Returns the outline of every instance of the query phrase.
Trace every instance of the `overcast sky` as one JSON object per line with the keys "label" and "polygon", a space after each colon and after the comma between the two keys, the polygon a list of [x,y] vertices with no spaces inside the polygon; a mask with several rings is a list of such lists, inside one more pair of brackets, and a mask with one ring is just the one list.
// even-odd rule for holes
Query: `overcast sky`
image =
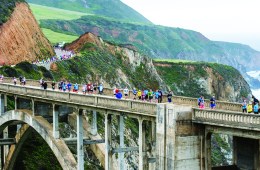
{"label": "overcast sky", "polygon": [[259,51],[260,51],[260,0],[159,0],[121,0],[125,3],[139,12],[155,24],[194,30],[200,32],[210,39],[212,40],[223,41],[236,42],[250,45],[250,46]]}

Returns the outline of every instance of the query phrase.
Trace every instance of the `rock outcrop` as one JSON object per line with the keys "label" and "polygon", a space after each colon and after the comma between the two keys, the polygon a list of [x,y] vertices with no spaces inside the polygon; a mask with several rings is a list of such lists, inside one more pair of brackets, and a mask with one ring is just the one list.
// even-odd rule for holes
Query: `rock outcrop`
{"label": "rock outcrop", "polygon": [[22,61],[34,61],[38,59],[46,58],[54,55],[53,49],[49,41],[45,37],[42,32],[40,28],[31,11],[26,3],[17,3],[15,8],[11,16],[7,22],[0,26],[0,64],[14,65]]}

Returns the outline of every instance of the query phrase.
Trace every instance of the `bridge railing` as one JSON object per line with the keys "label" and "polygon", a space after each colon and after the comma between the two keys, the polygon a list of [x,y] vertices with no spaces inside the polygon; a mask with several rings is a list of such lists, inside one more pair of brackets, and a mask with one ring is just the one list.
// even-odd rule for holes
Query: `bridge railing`
{"label": "bridge railing", "polygon": [[[219,101],[216,101],[216,109],[220,110],[235,111],[241,111],[242,109],[242,105],[240,103]],[[179,104],[185,104],[192,105],[194,107],[198,107],[198,99],[196,98],[187,97],[179,96],[173,96],[174,103]],[[205,107],[208,108],[210,107],[210,100],[205,100]]]}
{"label": "bridge railing", "polygon": [[237,112],[225,111],[212,110],[198,109],[194,108],[193,111],[193,121],[198,123],[207,124],[212,124],[230,126],[238,126],[239,128],[244,127],[256,128],[260,130],[260,115],[250,114],[245,114]]}
{"label": "bridge railing", "polygon": [[155,116],[156,114],[156,104],[154,103],[150,103],[131,100],[121,100],[113,98],[113,97],[97,95],[88,94],[84,95],[85,94],[70,93],[58,91],[50,90],[45,90],[34,87],[22,86],[17,86],[9,84],[0,84],[0,91],[10,93],[16,95],[22,95],[33,98],[37,98],[47,100],[51,100],[61,102],[68,102],[76,104],[86,105],[90,105],[118,109],[130,111],[137,111],[143,113],[149,114]]}
{"label": "bridge railing", "polygon": [[[221,101],[216,101],[216,108],[221,110],[236,111],[240,111],[242,110],[241,105],[240,103],[229,102]],[[197,98],[186,97],[182,96],[173,96],[173,102],[176,104],[186,104],[191,105],[194,107],[198,107],[198,103]],[[26,84],[30,86],[33,86],[40,87],[39,80],[34,80],[28,79],[26,82]],[[109,96],[113,96],[113,89],[111,88],[104,88],[103,93],[104,91],[104,94]],[[4,80],[5,83],[11,83],[12,85],[12,78],[8,77],[4,78]],[[210,107],[210,102],[209,100],[205,100],[205,107]],[[167,102],[167,97],[165,94],[163,97],[163,102]],[[131,98],[132,98],[132,94],[130,91],[129,96]],[[50,88],[51,81],[46,81],[48,82]],[[81,89],[81,85],[79,85],[79,89]]]}

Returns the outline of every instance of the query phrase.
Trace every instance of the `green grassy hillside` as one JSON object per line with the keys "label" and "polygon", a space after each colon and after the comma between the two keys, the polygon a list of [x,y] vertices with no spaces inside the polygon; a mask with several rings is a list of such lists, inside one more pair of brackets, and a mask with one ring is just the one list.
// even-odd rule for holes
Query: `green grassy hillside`
{"label": "green grassy hillside", "polygon": [[151,22],[136,11],[126,5],[119,0],[74,0],[73,2],[70,0],[27,0],[27,2],[46,6],[64,9],[72,11],[76,11],[80,12],[87,13],[95,14],[100,16],[112,18],[129,22],[145,23],[149,23],[150,24]]}
{"label": "green grassy hillside", "polygon": [[18,2],[25,2],[25,0],[1,0],[0,7],[0,25],[1,25],[7,21],[12,13],[15,7],[15,3]]}
{"label": "green grassy hillside", "polygon": [[83,16],[88,15],[92,15],[90,14],[79,12],[67,10],[51,7],[44,6],[40,5],[32,4],[30,2],[30,8],[32,11],[34,15],[38,22],[39,21],[43,19],[50,19],[67,20],[71,20],[78,19]]}
{"label": "green grassy hillside", "polygon": [[[51,8],[40,6],[30,5],[36,15],[37,21],[41,20],[41,27],[58,33],[70,35],[79,36],[87,32],[91,32],[102,37],[104,39],[117,44],[124,44],[126,43],[135,45],[141,53],[145,54],[153,58],[160,58],[179,59],[199,61],[214,62],[230,65],[238,69],[243,73],[247,70],[257,69],[260,61],[260,53],[247,46],[239,44],[211,41],[198,32],[178,28],[174,28],[159,26],[148,24],[134,24],[134,20],[130,18],[127,20],[114,19],[108,16],[104,17],[99,17],[103,15],[82,16],[80,19],[82,13],[74,15],[72,17],[64,15],[64,19],[62,19],[63,13],[59,9]],[[59,42],[64,40],[59,36],[53,35],[50,33],[46,36],[53,42]],[[49,3],[45,5],[52,5],[51,0],[45,2],[45,1],[40,4]],[[58,7],[63,4],[57,0],[55,6]],[[45,10],[54,11],[49,13],[48,15],[44,15]],[[101,2],[95,1],[96,7]],[[74,17],[79,18],[75,20],[70,20]],[[77,0],[73,5],[78,4]],[[106,8],[104,5],[101,9]],[[59,19],[55,20],[58,15]],[[130,19],[132,23],[128,23]],[[70,36],[68,39],[73,39]]]}

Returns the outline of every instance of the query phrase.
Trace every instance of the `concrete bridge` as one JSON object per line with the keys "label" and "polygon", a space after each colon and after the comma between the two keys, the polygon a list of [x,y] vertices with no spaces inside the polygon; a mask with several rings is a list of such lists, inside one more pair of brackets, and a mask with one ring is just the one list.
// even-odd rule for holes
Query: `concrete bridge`
{"label": "concrete bridge", "polygon": [[[73,169],[84,170],[84,145],[95,145],[97,157],[105,169],[126,169],[124,152],[134,152],[138,153],[138,169],[159,169],[202,170],[214,169],[211,165],[211,137],[212,133],[216,133],[227,134],[233,136],[233,164],[242,169],[260,169],[259,141],[260,137],[260,117],[257,115],[240,113],[241,107],[240,103],[217,102],[218,110],[197,109],[197,99],[191,98],[174,96],[174,104],[159,104],[135,101],[133,100],[119,100],[109,96],[91,95],[86,95],[49,90],[44,90],[37,87],[29,86],[22,86],[3,83],[0,87],[1,98],[0,103],[1,112],[0,119],[0,130],[2,133],[2,139],[0,140],[1,150],[1,164],[4,169],[12,169],[15,160],[31,128],[35,129],[42,137],[50,147],[63,169]],[[76,115],[75,119],[70,119],[76,130],[77,134],[76,138],[61,138],[59,131],[59,117],[62,116],[62,107],[66,107],[66,111],[71,115]],[[138,146],[126,146],[124,135],[125,128],[124,121],[124,117],[137,120],[139,129],[138,134]],[[119,146],[112,145],[112,127],[115,122],[111,119],[117,117],[118,128]],[[104,116],[104,138],[99,136],[97,126],[97,114]],[[17,129],[16,136],[12,138],[8,135],[8,126],[17,124]],[[68,148],[70,144],[77,144],[77,154],[76,159]],[[7,111],[7,98],[14,101],[14,110]],[[91,137],[86,139],[85,127],[87,123],[91,130]],[[113,160],[113,154],[118,154],[118,158],[117,162]],[[91,123],[84,118],[91,117]]]}

